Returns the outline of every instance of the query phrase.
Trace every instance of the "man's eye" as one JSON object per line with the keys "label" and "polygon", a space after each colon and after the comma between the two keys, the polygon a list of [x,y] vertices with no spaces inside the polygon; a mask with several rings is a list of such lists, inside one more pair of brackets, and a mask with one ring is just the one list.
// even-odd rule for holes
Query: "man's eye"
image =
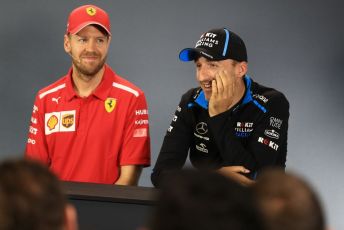
{"label": "man's eye", "polygon": [[97,43],[100,44],[102,44],[106,41],[103,39],[97,39]]}

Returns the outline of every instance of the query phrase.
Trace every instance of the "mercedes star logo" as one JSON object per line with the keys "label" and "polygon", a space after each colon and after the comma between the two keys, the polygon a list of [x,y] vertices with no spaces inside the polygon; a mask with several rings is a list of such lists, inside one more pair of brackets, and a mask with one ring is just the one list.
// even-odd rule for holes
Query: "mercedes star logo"
{"label": "mercedes star logo", "polygon": [[199,122],[196,126],[196,131],[197,133],[202,135],[207,133],[208,131],[207,124],[204,122]]}

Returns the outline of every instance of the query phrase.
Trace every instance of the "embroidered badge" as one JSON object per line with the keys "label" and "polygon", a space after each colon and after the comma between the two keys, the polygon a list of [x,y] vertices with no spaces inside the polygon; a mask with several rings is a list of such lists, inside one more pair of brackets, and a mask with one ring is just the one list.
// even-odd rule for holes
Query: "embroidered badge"
{"label": "embroidered badge", "polygon": [[104,106],[105,104],[105,108],[108,113],[110,113],[114,110],[116,106],[116,102],[117,100],[113,98],[107,98],[105,101]]}
{"label": "embroidered badge", "polygon": [[96,14],[96,9],[92,7],[88,7],[87,9],[86,7],[86,11],[88,15],[93,16]]}

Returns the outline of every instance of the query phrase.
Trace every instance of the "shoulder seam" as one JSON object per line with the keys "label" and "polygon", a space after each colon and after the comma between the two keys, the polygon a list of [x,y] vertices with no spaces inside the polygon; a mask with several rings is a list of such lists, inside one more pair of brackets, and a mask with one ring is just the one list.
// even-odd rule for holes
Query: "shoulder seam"
{"label": "shoulder seam", "polygon": [[47,95],[51,93],[55,92],[65,87],[66,85],[66,83],[64,83],[55,87],[40,94],[39,93],[39,98],[41,99]]}
{"label": "shoulder seam", "polygon": [[124,90],[133,94],[137,97],[139,96],[139,92],[129,87],[122,84],[121,84],[114,82],[113,82],[112,86],[120,89]]}

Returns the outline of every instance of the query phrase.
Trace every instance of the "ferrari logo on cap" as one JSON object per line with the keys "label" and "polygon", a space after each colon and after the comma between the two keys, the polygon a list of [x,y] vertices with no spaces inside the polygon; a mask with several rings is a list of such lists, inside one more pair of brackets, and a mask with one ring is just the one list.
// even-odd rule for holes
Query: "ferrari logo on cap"
{"label": "ferrari logo on cap", "polygon": [[96,9],[92,7],[88,7],[87,9],[86,7],[86,11],[88,15],[93,16],[96,14]]}
{"label": "ferrari logo on cap", "polygon": [[111,113],[114,109],[116,105],[116,102],[117,100],[113,98],[107,98],[105,101],[105,108],[108,113]]}

